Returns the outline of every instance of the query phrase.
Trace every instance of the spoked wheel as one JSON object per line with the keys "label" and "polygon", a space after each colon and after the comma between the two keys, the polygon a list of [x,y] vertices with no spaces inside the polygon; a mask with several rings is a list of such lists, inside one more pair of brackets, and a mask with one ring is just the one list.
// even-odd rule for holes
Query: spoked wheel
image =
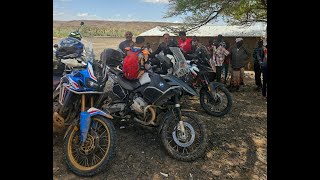
{"label": "spoked wheel", "polygon": [[69,132],[65,139],[64,145],[64,149],[66,156],[66,161],[67,165],[71,171],[80,176],[92,176],[97,174],[103,170],[105,170],[110,160],[114,157],[115,153],[116,139],[115,129],[111,121],[103,117],[99,116],[95,116],[91,118],[91,122],[86,141],[82,145],[80,139],[80,129],[76,126]]}
{"label": "spoked wheel", "polygon": [[231,109],[232,104],[232,100],[230,92],[223,86],[217,86],[215,89],[214,96],[212,97],[209,93],[208,88],[204,87],[200,90],[200,103],[203,109],[209,114],[213,116],[220,117],[228,113]]}
{"label": "spoked wheel", "polygon": [[207,145],[207,133],[205,124],[199,119],[192,115],[188,113],[182,112],[182,118],[184,125],[185,129],[185,133],[183,134],[179,126],[179,122],[175,119],[172,113],[167,117],[162,129],[161,134],[161,139],[163,144],[169,155],[176,159],[184,161],[192,161],[204,155]]}

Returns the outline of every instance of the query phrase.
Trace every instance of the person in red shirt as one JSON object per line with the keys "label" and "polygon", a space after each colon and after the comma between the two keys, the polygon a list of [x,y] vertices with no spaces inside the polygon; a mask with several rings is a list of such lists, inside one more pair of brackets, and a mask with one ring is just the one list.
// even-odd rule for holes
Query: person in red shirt
{"label": "person in red shirt", "polygon": [[179,37],[178,44],[184,55],[185,54],[191,54],[192,52],[192,38],[187,38],[186,36],[186,32],[184,31],[180,31],[179,33]]}

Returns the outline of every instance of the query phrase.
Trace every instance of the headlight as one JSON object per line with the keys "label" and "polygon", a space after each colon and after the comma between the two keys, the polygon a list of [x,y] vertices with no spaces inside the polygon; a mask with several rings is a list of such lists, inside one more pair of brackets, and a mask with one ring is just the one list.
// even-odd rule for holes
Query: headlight
{"label": "headlight", "polygon": [[98,84],[94,81],[90,79],[87,78],[86,81],[86,85],[87,87],[95,89],[98,88]]}

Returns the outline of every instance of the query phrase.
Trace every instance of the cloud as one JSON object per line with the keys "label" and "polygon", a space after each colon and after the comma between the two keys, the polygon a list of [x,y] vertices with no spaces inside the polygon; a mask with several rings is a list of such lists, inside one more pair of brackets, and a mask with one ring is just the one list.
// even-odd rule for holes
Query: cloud
{"label": "cloud", "polygon": [[167,4],[170,2],[167,0],[141,0],[144,2],[148,3],[161,4]]}
{"label": "cloud", "polygon": [[90,14],[86,13],[78,13],[77,16],[82,17],[86,17]]}
{"label": "cloud", "polygon": [[97,14],[82,13],[77,13],[76,17],[72,16],[74,17],[71,19],[76,20],[103,20],[105,19],[101,17],[96,15]]}
{"label": "cloud", "polygon": [[64,12],[54,11],[53,12],[53,16],[59,16],[64,14]]}

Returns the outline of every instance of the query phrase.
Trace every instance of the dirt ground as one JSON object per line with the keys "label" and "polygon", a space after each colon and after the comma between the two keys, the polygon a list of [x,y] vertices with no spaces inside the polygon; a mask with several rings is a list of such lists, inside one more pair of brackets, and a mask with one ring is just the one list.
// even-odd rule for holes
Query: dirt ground
{"label": "dirt ground", "polygon": [[[182,106],[196,110],[198,118],[201,118],[206,124],[209,135],[209,141],[207,150],[205,156],[193,162],[184,162],[178,161],[172,158],[167,154],[162,146],[156,131],[151,131],[135,125],[113,121],[116,128],[117,138],[116,156],[105,171],[91,178],[85,178],[77,176],[68,170],[65,161],[63,151],[63,133],[57,133],[53,134],[53,179],[91,179],[95,180],[108,179],[151,179],[155,180],[168,179],[176,179],[180,180],[193,179],[214,179],[219,180],[230,179],[253,180],[267,180],[267,104],[266,100],[262,98],[261,93],[255,90],[254,79],[254,72],[247,71],[245,81],[246,85],[241,88],[239,92],[232,92],[233,104],[231,111],[223,117],[213,117],[207,114],[201,107],[197,98],[188,99],[182,103]],[[94,42],[94,47],[96,52],[102,52],[103,48],[110,47],[115,48],[122,39],[116,38],[111,38],[114,44],[111,44],[111,40],[101,39],[97,38]],[[125,128],[119,129],[123,124]],[[168,174],[167,178],[162,174]]]}

